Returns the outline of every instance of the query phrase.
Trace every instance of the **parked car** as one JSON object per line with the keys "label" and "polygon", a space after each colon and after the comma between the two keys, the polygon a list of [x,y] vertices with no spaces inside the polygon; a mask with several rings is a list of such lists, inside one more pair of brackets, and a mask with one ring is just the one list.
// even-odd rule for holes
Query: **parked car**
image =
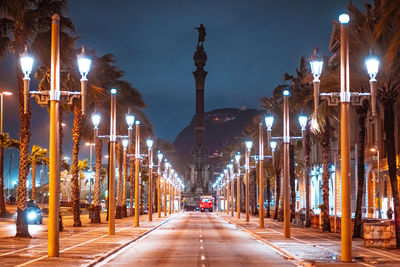
{"label": "parked car", "polygon": [[[27,203],[27,209],[25,214],[27,223],[30,224],[42,224],[43,220],[43,215],[42,211],[36,202],[37,201],[32,200],[28,200]],[[17,212],[15,215],[15,221],[17,218]]]}

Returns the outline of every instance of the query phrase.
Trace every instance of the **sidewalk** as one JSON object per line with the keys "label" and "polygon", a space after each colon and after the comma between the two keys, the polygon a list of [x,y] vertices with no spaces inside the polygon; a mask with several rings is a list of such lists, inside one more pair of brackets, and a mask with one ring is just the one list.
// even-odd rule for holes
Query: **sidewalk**
{"label": "sidewalk", "polygon": [[115,236],[108,236],[108,225],[105,219],[105,214],[102,214],[102,224],[91,224],[87,215],[81,215],[82,227],[72,227],[72,217],[68,216],[63,217],[64,231],[60,233],[60,258],[47,258],[47,218],[44,219],[44,225],[30,225],[29,230],[33,239],[15,238],[15,223],[10,223],[7,225],[2,224],[0,230],[0,258],[1,266],[55,266],[53,265],[65,266],[91,265],[112,254],[129,243],[133,242],[163,224],[179,215],[179,213],[172,214],[166,217],[157,218],[157,213],[153,213],[153,222],[148,222],[148,215],[140,215],[140,227],[137,228],[133,227],[133,217],[130,217],[116,220],[116,232]]}
{"label": "sidewalk", "polygon": [[340,238],[340,233],[328,233],[312,228],[307,228],[291,225],[291,238],[286,240],[283,236],[283,222],[278,222],[269,218],[265,218],[265,229],[258,228],[259,216],[250,216],[250,222],[246,223],[245,218],[245,214],[241,214],[241,219],[237,219],[236,212],[233,217],[225,213],[218,213],[219,216],[261,241],[272,247],[285,258],[291,259],[296,261],[300,264],[306,266],[338,265],[365,266],[400,266],[400,249],[393,250],[373,248],[365,248],[363,239],[358,238],[353,240],[353,263],[342,263],[340,260],[341,247]]}

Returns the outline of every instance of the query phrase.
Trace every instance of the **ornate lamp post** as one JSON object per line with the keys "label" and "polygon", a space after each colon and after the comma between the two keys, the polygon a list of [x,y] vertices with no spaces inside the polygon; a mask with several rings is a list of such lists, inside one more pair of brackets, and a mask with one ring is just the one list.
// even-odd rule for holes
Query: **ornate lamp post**
{"label": "ornate lamp post", "polygon": [[100,122],[101,118],[97,112],[92,115],[92,121],[94,125],[95,137],[96,138],[108,139],[110,144],[109,159],[109,177],[108,181],[109,185],[109,189],[108,194],[109,194],[108,217],[108,235],[115,235],[115,155],[116,151],[115,147],[117,139],[122,139],[127,138],[130,140],[132,130],[132,126],[131,121],[133,115],[127,115],[126,120],[128,124],[128,136],[117,136],[116,131],[116,98],[117,90],[113,88],[110,91],[111,96],[110,115],[110,134],[102,136],[98,134],[98,126]]}
{"label": "ornate lamp post", "polygon": [[240,180],[240,156],[241,158],[239,151],[235,156],[235,161],[237,165],[237,204],[237,218],[240,219]]}
{"label": "ornate lamp post", "polygon": [[122,140],[123,150],[123,183],[122,202],[122,211],[123,217],[127,217],[127,213],[126,196],[126,186],[128,173],[127,158],[127,150],[129,145],[129,141],[128,139],[124,139]]}
{"label": "ornate lamp post", "polygon": [[340,29],[340,57],[341,89],[340,93],[336,92],[328,93],[319,93],[319,79],[322,69],[322,62],[315,59],[316,51],[314,53],[314,58],[310,61],[312,73],[314,77],[314,110],[318,113],[319,98],[327,99],[329,105],[338,105],[340,102],[341,112],[340,128],[341,130],[341,138],[340,142],[341,146],[341,197],[342,205],[341,228],[341,260],[344,262],[352,261],[351,219],[351,179],[350,175],[351,171],[350,164],[350,111],[350,104],[357,105],[362,105],[364,98],[371,97],[371,105],[372,115],[376,117],[376,92],[375,90],[376,82],[375,78],[379,67],[379,62],[376,58],[370,57],[370,60],[367,59],[366,63],[370,77],[371,93],[350,92],[348,34],[348,24],[351,18],[346,14],[339,15]]}
{"label": "ornate lamp post", "polygon": [[225,169],[223,171],[225,179],[226,179],[226,209],[225,211],[228,215],[229,213],[229,196],[230,192],[229,187],[229,180],[228,171],[229,170]]}
{"label": "ornate lamp post", "polygon": [[311,63],[311,70],[314,76],[314,110],[318,112],[319,98],[327,99],[329,105],[338,105],[340,102],[340,141],[341,163],[341,191],[342,200],[341,235],[341,260],[345,262],[352,261],[351,218],[351,202],[350,198],[351,192],[350,161],[350,122],[349,118],[350,104],[357,105],[361,105],[364,98],[371,97],[371,114],[376,117],[376,93],[375,89],[376,83],[375,77],[378,72],[379,62],[376,58],[370,58],[366,63],[370,77],[371,93],[354,93],[350,92],[349,46],[348,37],[348,24],[351,18],[346,14],[339,15],[340,29],[340,93],[335,92],[331,93],[319,93],[319,79],[322,69],[322,63],[312,58]]}
{"label": "ornate lamp post", "polygon": [[228,169],[228,176],[227,176],[230,181],[230,185],[231,185],[230,189],[231,193],[230,195],[231,211],[231,215],[233,218],[234,214],[234,187],[233,170],[233,164],[229,164],[227,165]]}
{"label": "ornate lamp post", "polygon": [[158,168],[157,175],[158,173],[157,186],[157,204],[158,218],[161,218],[161,182],[161,167],[163,156],[163,155],[159,150],[157,155],[158,161]]}
{"label": "ornate lamp post", "polygon": [[149,216],[149,221],[152,221],[153,205],[153,181],[153,169],[152,171],[153,165],[153,149],[152,151],[153,144],[153,140],[149,139],[146,142],[146,143],[148,147],[148,151],[149,169],[149,208],[148,212]]}
{"label": "ornate lamp post", "polygon": [[84,48],[82,48],[82,53],[78,57],[78,64],[81,75],[81,91],[73,92],[60,90],[60,49],[59,26],[60,15],[56,14],[52,16],[51,56],[51,80],[50,91],[29,91],[30,78],[29,76],[31,72],[34,59],[29,54],[26,47],[20,58],[21,68],[24,74],[24,112],[26,115],[28,108],[28,96],[36,96],[37,103],[42,104],[50,103],[50,108],[49,112],[50,116],[49,151],[49,208],[48,231],[48,257],[59,257],[59,183],[60,179],[59,164],[60,160],[59,149],[59,104],[62,97],[66,99],[68,104],[72,104],[74,98],[81,98],[82,114],[85,114],[85,103],[87,83],[87,75],[90,69],[91,60],[86,57]]}
{"label": "ornate lamp post", "polygon": [[171,165],[169,164],[171,163],[167,162],[165,164],[164,181],[164,216],[167,216],[167,182]]}
{"label": "ornate lamp post", "polygon": [[[289,136],[289,103],[288,99],[290,95],[290,90],[286,89],[282,91],[283,97],[283,137],[273,137],[269,134],[269,139],[276,140],[282,140],[284,147],[284,172],[283,189],[284,211],[284,238],[290,238],[290,180],[290,169],[289,146],[291,141],[302,139],[302,137],[294,136]],[[270,115],[265,117],[267,127],[267,131],[271,133],[271,129],[273,122],[273,117]],[[300,115],[299,122],[302,128],[302,133],[305,126],[307,122],[307,117]],[[277,144],[275,141],[274,143],[270,142],[270,144],[273,154],[273,166],[274,164],[274,152]],[[267,121],[271,122],[267,124]]]}
{"label": "ornate lamp post", "polygon": [[168,178],[169,180],[169,216],[172,212],[173,214],[173,196],[172,198],[173,192],[172,192],[173,190],[173,185],[172,187],[173,179],[175,171],[174,169],[170,169],[170,174]]}
{"label": "ornate lamp post", "polygon": [[249,161],[251,150],[253,143],[252,141],[246,141],[245,143],[246,147],[245,156],[245,182],[246,180],[245,189],[245,202],[246,218],[246,222],[249,222],[249,170],[250,168]]}

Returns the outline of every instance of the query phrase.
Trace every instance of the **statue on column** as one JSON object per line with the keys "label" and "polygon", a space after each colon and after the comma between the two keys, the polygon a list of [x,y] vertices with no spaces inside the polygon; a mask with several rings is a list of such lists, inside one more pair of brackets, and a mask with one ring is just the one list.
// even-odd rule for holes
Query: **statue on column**
{"label": "statue on column", "polygon": [[200,26],[195,28],[198,32],[198,41],[197,46],[203,46],[204,40],[205,42],[206,31],[204,26],[202,25],[204,24],[200,24]]}

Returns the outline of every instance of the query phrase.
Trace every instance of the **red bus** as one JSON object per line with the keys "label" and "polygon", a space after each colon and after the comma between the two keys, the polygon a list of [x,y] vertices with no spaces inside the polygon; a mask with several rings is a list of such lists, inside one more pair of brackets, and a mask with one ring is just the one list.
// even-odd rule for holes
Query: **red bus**
{"label": "red bus", "polygon": [[211,196],[201,196],[200,201],[200,211],[202,212],[206,210],[207,208],[211,213],[213,210],[213,197]]}

